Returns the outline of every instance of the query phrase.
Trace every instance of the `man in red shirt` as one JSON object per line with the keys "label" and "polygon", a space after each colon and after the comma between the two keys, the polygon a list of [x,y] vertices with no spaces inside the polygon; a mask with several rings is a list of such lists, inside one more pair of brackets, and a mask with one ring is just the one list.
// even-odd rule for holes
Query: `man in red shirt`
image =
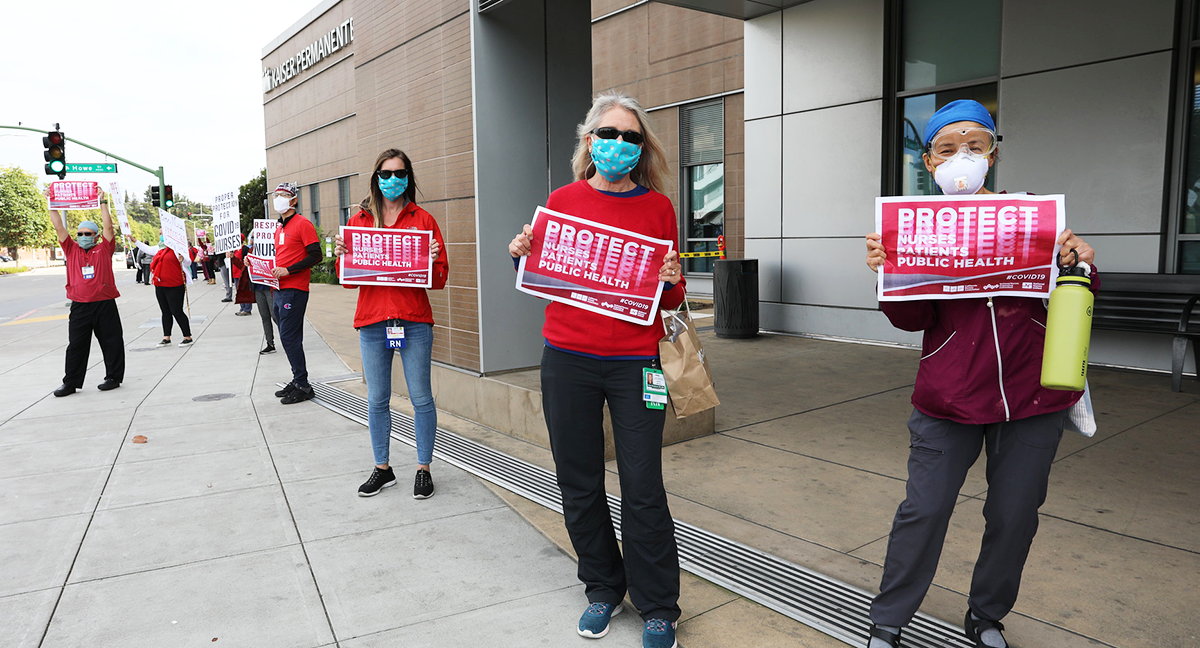
{"label": "man in red shirt", "polygon": [[295,211],[297,192],[295,184],[285,182],[278,185],[273,195],[273,207],[279,215],[279,224],[275,232],[275,262],[274,275],[279,281],[279,288],[274,292],[273,303],[281,343],[288,358],[293,374],[292,382],[274,394],[281,399],[282,404],[298,403],[312,398],[314,394],[309,382],[303,346],[303,324],[309,293],[311,267],[320,261],[322,256],[321,246],[313,224]]}
{"label": "man in red shirt", "polygon": [[103,353],[106,371],[105,380],[97,387],[104,391],[117,388],[123,380],[125,368],[123,330],[115,301],[120,295],[115,285],[112,262],[115,245],[113,222],[102,190],[97,183],[103,226],[102,237],[98,239],[101,230],[93,221],[84,221],[78,226],[75,241],[64,224],[63,212],[50,209],[51,221],[65,256],[67,276],[66,293],[71,302],[68,330],[69,342],[66,352],[65,373],[62,386],[53,392],[57,398],[69,395],[82,388],[90,353],[91,338],[94,334]]}

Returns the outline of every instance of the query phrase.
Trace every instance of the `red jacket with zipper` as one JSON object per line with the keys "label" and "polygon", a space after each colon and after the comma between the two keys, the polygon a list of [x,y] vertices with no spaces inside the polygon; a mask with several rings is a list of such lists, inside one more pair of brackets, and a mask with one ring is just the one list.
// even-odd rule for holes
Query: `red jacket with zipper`
{"label": "red jacket with zipper", "polygon": [[[347,288],[360,290],[353,325],[355,329],[389,319],[400,319],[412,322],[434,323],[431,306],[425,289],[394,286],[363,286],[342,284]],[[448,262],[446,245],[436,221],[427,211],[410,201],[405,205],[396,221],[389,229],[403,230],[410,229],[431,231],[440,248],[439,256],[433,261],[433,290],[444,290],[448,275]],[[362,227],[375,227],[375,217],[361,209],[347,222],[347,226]],[[335,263],[340,276],[340,256]]]}
{"label": "red jacket with zipper", "polygon": [[[1040,379],[1047,310],[1042,300],[1034,298],[995,297],[881,303],[881,309],[895,327],[909,331],[924,331],[922,353],[912,400],[914,407],[927,415],[966,424],[984,424],[1015,420],[1066,409],[1079,400],[1083,393],[1044,389],[1040,385]],[[1093,266],[1092,291],[1099,288],[1099,278]]]}

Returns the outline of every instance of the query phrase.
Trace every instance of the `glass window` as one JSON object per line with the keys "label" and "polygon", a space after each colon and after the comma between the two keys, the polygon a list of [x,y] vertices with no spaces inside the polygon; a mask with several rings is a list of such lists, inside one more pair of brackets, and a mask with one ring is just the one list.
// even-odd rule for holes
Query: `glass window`
{"label": "glass window", "polygon": [[345,225],[348,223],[350,206],[350,201],[349,178],[340,178],[338,181],[338,186],[340,213],[340,224]]}
{"label": "glass window", "polygon": [[1188,153],[1185,168],[1185,182],[1184,211],[1179,234],[1200,234],[1198,219],[1200,212],[1200,57],[1196,57],[1193,70],[1193,86],[1191,90],[1192,99],[1189,120],[1189,140],[1187,144]]}
{"label": "glass window", "polygon": [[970,3],[959,0],[903,0],[901,25],[903,53],[900,90],[914,90],[996,76],[999,72],[1001,0],[974,0]]}
{"label": "glass window", "polygon": [[311,218],[313,223],[320,227],[320,215],[319,210],[320,206],[319,191],[319,185],[315,183],[309,186],[309,200],[311,208]]}
{"label": "glass window", "polygon": [[[724,105],[722,100],[693,106],[681,107],[680,113],[681,209],[683,223],[680,228],[682,239],[681,250],[685,252],[718,251],[718,237],[724,235]],[[712,273],[715,257],[697,257],[683,260],[682,266],[685,273]]]}
{"label": "glass window", "polygon": [[[899,190],[899,195],[934,195],[940,193],[932,174],[927,171],[922,158],[924,129],[928,121],[937,110],[951,101],[962,99],[972,99],[981,103],[995,116],[997,115],[997,86],[993,84],[910,97],[901,100],[901,131],[902,135],[901,158],[901,184]],[[989,172],[986,187],[994,191],[995,172]],[[1001,125],[997,122],[998,131]]]}

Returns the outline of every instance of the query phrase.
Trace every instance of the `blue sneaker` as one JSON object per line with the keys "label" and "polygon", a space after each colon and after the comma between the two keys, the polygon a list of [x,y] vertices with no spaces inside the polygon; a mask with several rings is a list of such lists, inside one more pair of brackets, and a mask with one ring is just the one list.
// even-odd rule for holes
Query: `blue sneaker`
{"label": "blue sneaker", "polygon": [[676,635],[676,629],[677,623],[660,619],[656,619],[652,618],[647,620],[643,634],[643,648],[677,648]]}
{"label": "blue sneaker", "polygon": [[578,634],[586,638],[598,639],[606,635],[609,631],[610,619],[623,611],[623,604],[619,603],[615,605],[599,602],[592,602],[580,618],[578,626]]}

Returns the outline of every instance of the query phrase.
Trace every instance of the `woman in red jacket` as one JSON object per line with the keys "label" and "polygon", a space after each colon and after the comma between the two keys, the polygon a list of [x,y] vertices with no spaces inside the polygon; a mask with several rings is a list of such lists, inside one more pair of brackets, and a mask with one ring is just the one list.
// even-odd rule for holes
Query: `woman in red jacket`
{"label": "woman in red jacket", "polygon": [[[1040,379],[1047,310],[1039,298],[997,297],[881,303],[881,310],[898,329],[924,332],[923,348],[912,400],[914,408],[908,422],[911,440],[905,500],[898,506],[889,540],[880,590],[870,609],[869,648],[899,647],[901,630],[916,613],[934,577],[951,515],[968,471],[984,449],[987,460],[987,500],[983,510],[986,526],[972,579],[964,625],[965,634],[977,647],[1006,648],[1001,619],[1012,609],[1018,594],[1022,571],[1038,525],[1038,509],[1046,498],[1049,473],[1070,408],[1083,393],[1042,389]],[[998,139],[993,119],[985,107],[973,100],[951,101],[934,114],[925,128],[925,166],[946,194],[992,193],[983,186],[995,159]],[[1059,263],[1068,263],[1076,251],[1079,262],[1093,263],[1094,250],[1068,229],[1059,236]],[[888,258],[879,233],[867,234],[867,265],[877,272]],[[1093,269],[1093,289],[1099,286]]]}
{"label": "woman in red jacket", "polygon": [[[678,550],[662,477],[661,450],[666,410],[649,408],[642,396],[646,370],[659,370],[658,343],[666,333],[660,320],[646,327],[554,301],[546,307],[541,378],[543,404],[568,531],[579,558],[577,570],[589,603],[576,628],[580,635],[594,639],[606,635],[611,617],[622,611],[622,602],[627,592],[644,619],[643,647],[674,648],[676,623],[680,615]],[[599,95],[579,128],[573,165],[577,181],[551,193],[546,208],[658,239],[678,241],[676,212],[669,199],[661,193],[667,174],[665,155],[642,106],[626,95],[611,93]],[[606,401],[610,410],[621,489],[624,557],[618,546],[605,495],[603,411]],[[664,283],[661,308],[675,308],[683,302],[685,290],[676,251],[662,259],[657,277]],[[508,246],[515,263],[531,252],[532,228],[527,224]]]}
{"label": "woman in red jacket", "polygon": [[183,256],[164,246],[154,256],[150,265],[152,282],[156,289],[156,295],[162,315],[162,324],[164,336],[157,346],[162,347],[171,346],[172,318],[178,322],[183,339],[178,346],[184,347],[192,344],[192,340],[189,320],[184,311],[185,287],[186,280],[183,267]]}
{"label": "woman in red jacket", "polygon": [[[360,496],[369,497],[397,482],[389,462],[391,419],[390,411],[392,364],[398,345],[409,397],[414,409],[418,465],[414,485],[414,499],[425,499],[433,495],[434,487],[430,472],[437,422],[436,408],[431,386],[431,363],[434,321],[426,289],[397,286],[348,286],[359,290],[354,326],[359,332],[364,378],[368,391],[368,420],[376,467],[358,492]],[[441,230],[432,216],[414,202],[416,187],[415,174],[408,156],[398,149],[388,149],[378,155],[370,181],[369,197],[346,226],[404,230],[432,231],[433,289],[443,290],[449,273]],[[340,271],[341,256],[346,251],[340,234],[334,241]]]}

